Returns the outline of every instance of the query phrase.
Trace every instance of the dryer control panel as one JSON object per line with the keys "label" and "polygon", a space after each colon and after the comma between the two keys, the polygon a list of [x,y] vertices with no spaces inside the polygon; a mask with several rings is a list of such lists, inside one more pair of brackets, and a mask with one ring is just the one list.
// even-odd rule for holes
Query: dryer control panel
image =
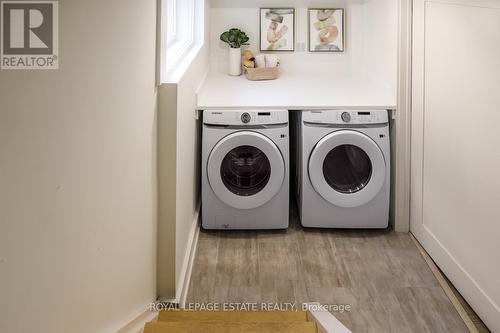
{"label": "dryer control panel", "polygon": [[346,111],[340,110],[326,110],[322,111],[303,111],[302,116],[302,120],[305,122],[319,124],[342,124],[346,125],[348,124],[352,125],[373,124],[386,124],[389,120],[387,111],[375,110],[377,111],[356,111],[350,110]]}
{"label": "dryer control panel", "polygon": [[215,110],[203,111],[203,123],[209,125],[263,125],[284,124],[288,123],[288,110],[265,110],[245,111],[223,110],[219,111]]}

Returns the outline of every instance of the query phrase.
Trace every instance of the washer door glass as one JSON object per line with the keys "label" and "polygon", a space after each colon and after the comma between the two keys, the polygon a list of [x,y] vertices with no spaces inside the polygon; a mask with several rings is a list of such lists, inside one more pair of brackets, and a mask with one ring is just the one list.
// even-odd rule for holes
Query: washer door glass
{"label": "washer door glass", "polygon": [[263,205],[270,201],[282,188],[285,177],[285,165],[283,157],[278,147],[271,139],[260,133],[249,131],[239,131],[228,135],[221,139],[214,147],[210,153],[207,164],[207,175],[208,181],[215,195],[228,206],[239,209],[252,209]]}
{"label": "washer door glass", "polygon": [[256,194],[266,187],[271,174],[271,165],[266,155],[259,149],[255,147],[247,145],[243,145],[232,149],[223,159],[220,170],[221,174],[221,178],[225,186],[233,193],[240,196],[250,196]]}
{"label": "washer door glass", "polygon": [[369,157],[364,150],[354,145],[347,144],[334,147],[326,156],[323,163],[323,174],[328,184],[335,190],[342,193],[355,193],[363,189],[369,183],[372,173],[372,164]]}

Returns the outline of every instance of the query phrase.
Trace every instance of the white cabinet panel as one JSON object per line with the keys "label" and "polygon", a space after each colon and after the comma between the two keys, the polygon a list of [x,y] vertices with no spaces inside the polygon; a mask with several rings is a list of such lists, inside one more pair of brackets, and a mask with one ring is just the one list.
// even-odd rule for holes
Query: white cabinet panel
{"label": "white cabinet panel", "polygon": [[412,181],[411,230],[440,267],[492,330],[500,332],[500,248],[498,244],[500,237],[500,213],[499,209],[500,185],[500,1],[436,0],[432,1],[416,0],[414,4],[412,147]]}

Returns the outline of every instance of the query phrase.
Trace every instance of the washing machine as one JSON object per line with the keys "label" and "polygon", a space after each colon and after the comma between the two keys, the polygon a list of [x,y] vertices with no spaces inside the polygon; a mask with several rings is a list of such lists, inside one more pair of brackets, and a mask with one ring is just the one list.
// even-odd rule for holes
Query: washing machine
{"label": "washing machine", "polygon": [[202,226],[206,229],[287,229],[289,221],[289,134],[288,111],[281,110],[259,111],[225,111],[203,111],[202,146]]}
{"label": "washing machine", "polygon": [[329,111],[308,111],[296,112],[295,123],[297,147],[295,181],[298,206],[302,225],[306,227],[329,228],[387,228],[389,219],[390,191],[390,151],[389,120],[387,111]]}

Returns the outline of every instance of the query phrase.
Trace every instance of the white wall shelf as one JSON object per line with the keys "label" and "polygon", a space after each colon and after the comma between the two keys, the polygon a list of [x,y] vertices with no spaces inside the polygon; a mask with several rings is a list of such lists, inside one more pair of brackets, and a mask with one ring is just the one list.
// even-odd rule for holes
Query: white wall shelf
{"label": "white wall shelf", "polygon": [[197,106],[198,110],[223,109],[266,109],[270,108],[277,109],[301,110],[308,109],[346,109],[395,110],[397,103],[397,95],[392,89],[388,89],[385,83],[368,78],[347,76],[343,74],[339,74],[334,78],[330,75],[322,77],[315,74],[283,72],[279,79],[270,81],[249,81],[244,76],[234,77],[224,74],[215,72],[210,74],[199,91]]}

